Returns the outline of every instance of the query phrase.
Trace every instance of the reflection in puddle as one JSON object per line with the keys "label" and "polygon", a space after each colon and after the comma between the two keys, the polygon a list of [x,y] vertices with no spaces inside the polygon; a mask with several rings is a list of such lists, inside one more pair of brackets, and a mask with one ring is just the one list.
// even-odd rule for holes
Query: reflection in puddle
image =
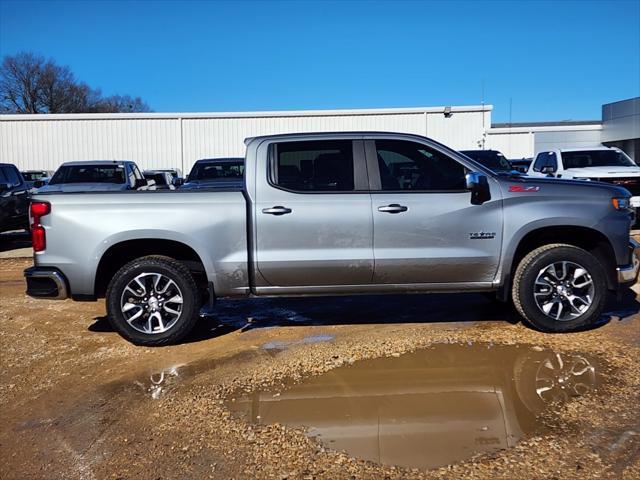
{"label": "reflection in puddle", "polygon": [[277,423],[308,427],[308,434],[334,450],[345,450],[352,456],[386,464],[410,467],[431,468],[466,459],[475,454],[512,447],[525,434],[540,430],[535,417],[550,403],[585,394],[598,386],[597,364],[594,359],[584,355],[559,353],[541,349],[520,348],[516,346],[460,345],[443,344],[402,356],[369,360],[338,368],[289,387],[278,393],[257,391],[228,403],[228,407],[246,420],[256,423]]}
{"label": "reflection in puddle", "polygon": [[323,334],[314,335],[305,337],[300,340],[292,341],[271,341],[266,343],[262,345],[262,348],[266,350],[282,350],[287,348],[293,345],[300,344],[308,344],[321,343],[333,341],[334,337],[333,335]]}

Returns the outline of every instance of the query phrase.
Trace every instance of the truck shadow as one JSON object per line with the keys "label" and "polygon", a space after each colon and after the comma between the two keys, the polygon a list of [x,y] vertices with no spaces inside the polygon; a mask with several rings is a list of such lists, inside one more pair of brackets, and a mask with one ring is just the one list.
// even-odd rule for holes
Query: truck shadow
{"label": "truck shadow", "polygon": [[12,251],[13,250],[27,248],[31,247],[31,238],[29,232],[25,231],[13,231],[11,232],[7,232],[0,234],[0,252]]}
{"label": "truck shadow", "polygon": [[[515,324],[521,320],[511,306],[493,300],[482,294],[463,294],[362,295],[352,296],[273,298],[256,298],[249,300],[220,299],[211,312],[201,311],[201,320],[185,343],[196,342],[218,337],[236,331],[246,332],[254,329],[293,326],[349,325],[383,324],[436,323],[450,322],[455,323],[499,321]],[[615,319],[624,320],[640,312],[640,304],[634,291],[627,290],[620,300],[611,299],[600,322],[591,328],[598,328]],[[95,332],[113,332],[106,317],[97,317],[88,330]]]}

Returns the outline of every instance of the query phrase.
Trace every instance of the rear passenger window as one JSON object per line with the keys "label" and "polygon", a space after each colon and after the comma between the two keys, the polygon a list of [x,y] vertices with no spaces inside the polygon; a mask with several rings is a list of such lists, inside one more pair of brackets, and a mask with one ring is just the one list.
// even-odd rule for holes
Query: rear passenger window
{"label": "rear passenger window", "polygon": [[376,140],[377,157],[380,173],[382,190],[449,191],[466,190],[464,166],[451,158],[422,144],[398,140]]}
{"label": "rear passenger window", "polygon": [[289,190],[307,192],[354,191],[354,161],[352,140],[330,140],[328,141],[292,142],[278,143],[272,147],[272,157],[271,180],[276,185]]}

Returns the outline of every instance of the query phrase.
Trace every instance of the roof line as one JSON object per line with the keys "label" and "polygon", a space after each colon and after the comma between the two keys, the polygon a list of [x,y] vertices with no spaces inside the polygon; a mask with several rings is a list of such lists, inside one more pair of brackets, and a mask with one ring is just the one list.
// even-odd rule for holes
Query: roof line
{"label": "roof line", "polygon": [[200,112],[168,113],[104,113],[44,114],[0,114],[0,121],[32,121],[55,120],[92,120],[125,119],[203,119],[223,118],[298,117],[374,115],[387,115],[417,113],[444,113],[448,111],[453,113],[472,112],[488,112],[493,110],[493,105],[473,105],[469,106],[451,106],[396,108],[364,109],[322,110],[267,111],[231,112]]}

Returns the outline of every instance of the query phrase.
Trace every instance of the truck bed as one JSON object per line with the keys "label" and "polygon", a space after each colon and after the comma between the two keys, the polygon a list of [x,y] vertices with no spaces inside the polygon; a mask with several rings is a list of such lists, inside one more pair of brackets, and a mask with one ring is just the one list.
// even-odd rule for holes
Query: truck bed
{"label": "truck bed", "polygon": [[177,242],[189,246],[199,256],[208,278],[216,287],[216,293],[222,295],[243,295],[249,292],[247,241],[247,204],[241,190],[169,191],[82,193],[56,193],[35,195],[33,200],[51,203],[51,214],[42,219],[47,238],[46,256],[36,252],[34,262],[37,267],[55,267],[66,276],[73,297],[93,296],[95,292],[94,276],[100,260],[106,252],[119,244],[125,249],[130,245],[135,249],[135,242]]}

